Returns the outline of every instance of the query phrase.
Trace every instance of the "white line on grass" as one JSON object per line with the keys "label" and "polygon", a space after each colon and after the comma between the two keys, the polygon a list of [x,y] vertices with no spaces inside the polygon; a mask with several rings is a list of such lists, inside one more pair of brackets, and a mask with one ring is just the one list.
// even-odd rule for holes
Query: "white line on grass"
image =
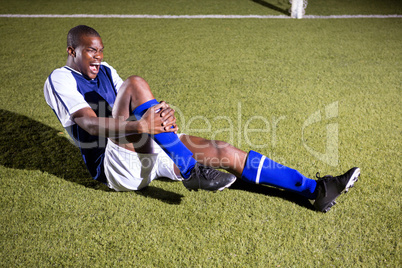
{"label": "white line on grass", "polygon": [[[144,19],[250,19],[290,19],[290,16],[282,15],[150,15],[144,14],[130,15],[109,14],[111,15],[103,14],[0,14],[0,17],[13,18],[128,18],[137,19],[135,18]],[[393,15],[330,15],[326,16],[314,15],[306,15],[302,17],[305,19],[340,19],[363,18],[402,18],[402,15],[395,14]]]}

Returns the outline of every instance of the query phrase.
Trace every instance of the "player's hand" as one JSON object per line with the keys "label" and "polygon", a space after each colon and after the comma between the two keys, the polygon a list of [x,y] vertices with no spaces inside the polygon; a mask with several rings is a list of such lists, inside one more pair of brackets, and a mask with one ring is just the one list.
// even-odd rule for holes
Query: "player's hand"
{"label": "player's hand", "polygon": [[161,103],[154,106],[148,109],[147,111],[140,120],[142,128],[142,132],[153,134],[157,134],[165,132],[172,132],[177,133],[178,127],[176,124],[176,119],[174,115],[174,110],[166,103],[162,101]]}
{"label": "player's hand", "polygon": [[165,130],[170,132],[174,132],[177,133],[178,127],[176,124],[176,118],[174,114],[175,112],[175,110],[169,106],[170,105],[163,101],[159,104],[162,104],[163,106],[160,111],[160,113],[161,117],[165,120],[164,122]]}

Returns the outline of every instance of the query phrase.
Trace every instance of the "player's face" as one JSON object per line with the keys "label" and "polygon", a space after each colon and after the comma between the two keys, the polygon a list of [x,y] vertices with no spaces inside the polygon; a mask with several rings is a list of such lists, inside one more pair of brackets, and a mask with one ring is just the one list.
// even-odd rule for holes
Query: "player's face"
{"label": "player's face", "polygon": [[99,71],[101,62],[103,58],[103,51],[104,47],[102,41],[100,37],[90,36],[84,36],[86,35],[80,37],[80,45],[74,49],[75,54],[74,59],[74,69],[82,73],[86,77],[92,79],[96,78]]}

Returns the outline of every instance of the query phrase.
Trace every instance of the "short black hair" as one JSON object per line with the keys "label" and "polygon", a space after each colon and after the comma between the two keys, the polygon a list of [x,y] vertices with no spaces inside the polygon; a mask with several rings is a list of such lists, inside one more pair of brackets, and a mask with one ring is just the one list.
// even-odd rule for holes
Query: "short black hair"
{"label": "short black hair", "polygon": [[91,36],[100,37],[99,33],[94,29],[88,26],[84,25],[79,25],[75,27],[74,27],[68,32],[67,39],[67,47],[71,47],[76,48],[80,43],[80,39],[82,35]]}

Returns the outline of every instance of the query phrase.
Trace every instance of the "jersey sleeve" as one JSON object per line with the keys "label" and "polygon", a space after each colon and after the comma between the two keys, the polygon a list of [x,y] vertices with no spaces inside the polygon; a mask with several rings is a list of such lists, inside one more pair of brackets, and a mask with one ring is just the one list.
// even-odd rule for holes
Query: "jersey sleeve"
{"label": "jersey sleeve", "polygon": [[73,76],[70,71],[64,68],[61,68],[54,71],[48,78],[45,83],[44,87],[44,91],[45,99],[48,104],[56,114],[63,127],[67,127],[75,124],[71,118],[71,115],[75,112],[83,108],[90,107],[82,95],[78,92],[77,88],[77,84]]}
{"label": "jersey sleeve", "polygon": [[102,62],[102,64],[109,68],[111,72],[112,76],[113,83],[118,93],[119,88],[120,88],[124,81],[121,79],[117,72],[112,66],[105,62]]}

